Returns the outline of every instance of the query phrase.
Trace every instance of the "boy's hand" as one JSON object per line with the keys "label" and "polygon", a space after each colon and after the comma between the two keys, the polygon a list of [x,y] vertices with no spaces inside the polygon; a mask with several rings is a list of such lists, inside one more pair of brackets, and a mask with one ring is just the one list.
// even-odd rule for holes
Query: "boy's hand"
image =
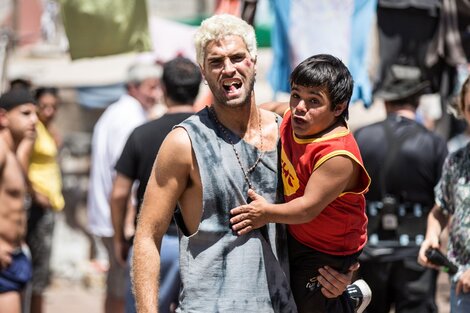
{"label": "boy's hand", "polygon": [[231,210],[230,212],[233,217],[229,220],[232,225],[232,229],[237,232],[238,235],[243,235],[248,233],[252,230],[259,228],[263,226],[267,223],[266,218],[266,208],[269,203],[261,196],[257,194],[250,188],[247,193],[252,201],[248,204],[237,207]]}

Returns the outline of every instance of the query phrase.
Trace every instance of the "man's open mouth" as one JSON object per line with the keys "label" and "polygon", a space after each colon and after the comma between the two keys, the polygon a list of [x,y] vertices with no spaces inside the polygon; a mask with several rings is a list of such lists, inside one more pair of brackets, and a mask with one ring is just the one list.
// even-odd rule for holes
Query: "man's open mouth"
{"label": "man's open mouth", "polygon": [[223,83],[223,87],[228,93],[233,92],[241,88],[242,84],[242,83],[240,80],[236,79],[232,80],[225,80]]}

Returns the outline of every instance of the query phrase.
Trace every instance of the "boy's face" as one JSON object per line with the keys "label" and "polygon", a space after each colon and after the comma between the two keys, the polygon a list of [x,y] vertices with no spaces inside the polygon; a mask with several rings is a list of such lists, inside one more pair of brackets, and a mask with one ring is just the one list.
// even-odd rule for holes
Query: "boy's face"
{"label": "boy's face", "polygon": [[225,105],[231,107],[239,107],[251,102],[250,101],[255,79],[256,67],[256,60],[252,58],[242,38],[238,36],[227,36],[220,39],[208,43],[205,49],[205,54],[204,65],[202,69],[203,74],[214,96],[214,100],[216,104]]}
{"label": "boy's face", "polygon": [[8,127],[14,139],[17,143],[26,137],[34,137],[36,133],[35,129],[38,119],[36,111],[36,106],[31,103],[19,105],[12,109],[6,112],[6,117],[8,122],[6,126]]}
{"label": "boy's face", "polygon": [[293,130],[296,136],[300,138],[309,138],[321,132],[331,126],[341,114],[344,109],[344,104],[337,105],[334,110],[332,110],[328,92],[325,87],[311,86],[309,87],[293,84],[291,90],[290,103],[291,117]]}

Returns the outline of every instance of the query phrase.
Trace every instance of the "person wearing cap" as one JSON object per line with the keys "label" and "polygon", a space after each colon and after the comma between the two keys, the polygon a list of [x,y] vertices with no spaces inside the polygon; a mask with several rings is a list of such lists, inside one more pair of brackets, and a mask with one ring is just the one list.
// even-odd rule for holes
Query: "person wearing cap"
{"label": "person wearing cap", "polygon": [[370,286],[374,293],[371,303],[367,309],[369,313],[387,313],[394,305],[396,312],[436,312],[435,296],[437,271],[424,268],[416,262],[420,245],[424,238],[426,226],[426,218],[434,203],[434,187],[439,180],[443,163],[447,154],[446,141],[416,122],[416,111],[420,96],[428,86],[428,82],[421,80],[416,69],[395,65],[381,90],[376,93],[376,97],[383,99],[387,115],[385,120],[358,129],[354,134],[362,155],[364,164],[372,180],[369,191],[366,195],[368,221],[368,242],[360,258],[361,262],[360,275]]}
{"label": "person wearing cap", "polygon": [[18,146],[25,137],[34,137],[37,119],[35,103],[29,92],[22,89],[5,92],[0,98],[0,312],[6,312],[21,313],[21,293],[32,274],[32,265],[22,248],[26,230],[26,205],[27,193],[26,178],[16,155]]}
{"label": "person wearing cap", "polygon": [[124,312],[125,306],[126,275],[126,267],[120,264],[116,259],[113,244],[113,237],[114,233],[111,218],[110,199],[115,172],[114,167],[132,130],[150,119],[151,110],[161,95],[160,80],[162,69],[157,65],[141,63],[137,63],[129,67],[126,84],[127,92],[116,102],[110,105],[99,119],[94,128],[92,140],[91,167],[88,198],[88,224],[91,233],[101,239],[107,251],[110,265],[107,276],[107,291],[105,301],[105,313],[119,313]]}

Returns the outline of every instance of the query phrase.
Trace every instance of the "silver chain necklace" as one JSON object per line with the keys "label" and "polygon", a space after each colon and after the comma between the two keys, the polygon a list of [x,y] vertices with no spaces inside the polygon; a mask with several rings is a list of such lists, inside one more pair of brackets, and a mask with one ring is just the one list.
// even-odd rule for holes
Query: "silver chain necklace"
{"label": "silver chain necklace", "polygon": [[226,127],[223,126],[218,119],[215,110],[211,105],[208,109],[214,120],[226,139],[230,144],[233,150],[239,165],[243,173],[245,181],[250,189],[254,189],[248,175],[255,170],[256,166],[258,165],[262,158],[264,154],[263,147],[263,141],[261,121],[261,114],[259,109],[257,109],[258,115],[258,122],[260,137],[260,150],[261,152],[256,160],[253,165],[246,170],[243,165],[239,154],[235,147],[235,146],[228,133]]}

